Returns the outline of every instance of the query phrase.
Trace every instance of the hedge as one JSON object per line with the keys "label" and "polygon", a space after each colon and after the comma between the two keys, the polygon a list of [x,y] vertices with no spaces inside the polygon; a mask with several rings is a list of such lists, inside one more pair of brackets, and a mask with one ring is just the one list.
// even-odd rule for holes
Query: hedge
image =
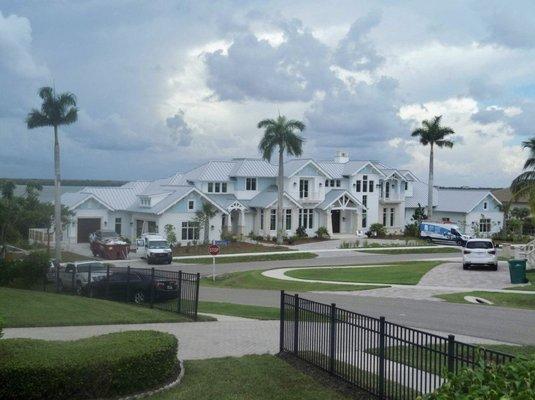
{"label": "hedge", "polygon": [[45,252],[33,252],[21,259],[9,260],[0,260],[0,286],[4,286],[28,289],[38,284],[42,285],[44,277],[49,265],[49,258]]}
{"label": "hedge", "polygon": [[450,376],[444,385],[432,394],[428,395],[425,399],[430,400],[449,400],[453,399],[472,400],[527,400],[534,399],[535,387],[535,356],[528,359],[524,358],[518,358],[506,364],[485,366],[483,363],[478,368],[472,369],[464,369],[455,375]]}
{"label": "hedge", "polygon": [[27,339],[1,339],[0,344],[0,399],[75,399],[106,398],[139,392],[160,386],[172,380],[180,370],[177,358],[178,343],[174,336],[166,333],[153,331],[128,331],[73,341],[50,341]]}

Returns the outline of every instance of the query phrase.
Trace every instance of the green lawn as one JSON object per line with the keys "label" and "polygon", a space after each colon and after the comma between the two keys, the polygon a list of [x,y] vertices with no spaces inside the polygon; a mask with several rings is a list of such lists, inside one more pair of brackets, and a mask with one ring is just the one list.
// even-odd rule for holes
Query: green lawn
{"label": "green lawn", "polygon": [[[469,304],[474,304],[468,302],[463,298],[466,296],[471,296],[484,298],[494,303],[493,306],[497,306],[513,308],[535,309],[535,294],[498,293],[486,292],[469,292],[437,295],[436,297],[443,299],[449,302]],[[479,306],[490,306],[483,304],[476,304]]]}
{"label": "green lawn", "polygon": [[214,283],[211,278],[205,278],[201,279],[201,285],[205,286],[231,288],[261,289],[270,290],[284,290],[301,292],[310,291],[333,291],[350,290],[354,291],[359,290],[377,289],[377,286],[357,285],[344,285],[298,282],[288,281],[266,277],[262,275],[263,271],[259,270],[238,272],[216,276],[216,280]]}
{"label": "green lawn", "polygon": [[0,288],[0,314],[4,319],[5,327],[56,326],[110,324],[146,323],[155,322],[181,322],[190,321],[190,319],[174,313],[117,302],[76,296],[8,288]]}
{"label": "green lawn", "polygon": [[418,283],[422,276],[441,263],[438,261],[420,261],[395,264],[382,267],[371,267],[339,268],[338,267],[309,269],[305,268],[286,272],[287,276],[304,279],[309,279],[331,281],[354,282],[396,284],[402,284],[413,285]]}
{"label": "green lawn", "polygon": [[253,400],[269,400],[273,399],[288,400],[339,400],[351,398],[323,386],[311,377],[297,370],[283,360],[271,355],[255,355],[238,358],[225,358],[189,361],[185,362],[185,373],[182,383],[177,387],[149,397],[152,400],[193,400]]}
{"label": "green lawn", "polygon": [[[216,257],[216,264],[240,262],[268,261],[281,260],[309,259],[317,257],[317,254],[311,253],[297,253],[289,252],[286,254],[278,254],[260,255],[240,256],[236,256],[230,257],[220,256]],[[200,257],[202,258],[181,259],[175,261],[181,263],[204,264],[212,264],[212,257]]]}
{"label": "green lawn", "polygon": [[263,320],[276,320],[280,318],[280,312],[279,308],[248,305],[220,302],[199,301],[199,313],[206,313],[226,315]]}
{"label": "green lawn", "polygon": [[363,253],[378,254],[386,254],[390,255],[403,254],[424,254],[447,253],[456,253],[461,254],[460,249],[453,248],[449,247],[441,248],[437,248],[433,246],[429,246],[425,248],[413,249],[406,249],[402,248],[396,249],[379,249],[367,250],[363,249],[357,250]]}

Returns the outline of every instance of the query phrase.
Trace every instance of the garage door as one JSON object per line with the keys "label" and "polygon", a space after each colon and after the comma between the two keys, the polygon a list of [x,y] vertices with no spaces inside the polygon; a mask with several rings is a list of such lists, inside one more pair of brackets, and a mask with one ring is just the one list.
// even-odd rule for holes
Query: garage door
{"label": "garage door", "polygon": [[77,229],[77,243],[89,243],[89,235],[94,232],[100,229],[100,218],[78,218]]}

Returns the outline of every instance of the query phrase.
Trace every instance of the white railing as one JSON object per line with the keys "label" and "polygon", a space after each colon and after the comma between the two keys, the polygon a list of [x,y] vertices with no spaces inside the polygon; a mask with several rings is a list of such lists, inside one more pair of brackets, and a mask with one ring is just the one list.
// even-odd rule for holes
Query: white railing
{"label": "white railing", "polygon": [[[47,229],[43,228],[30,228],[28,237],[30,245],[31,244],[37,243],[42,244],[47,244],[48,242],[47,233]],[[50,237],[50,243],[54,243],[55,239],[53,230],[48,234]]]}
{"label": "white railing", "polygon": [[526,259],[527,269],[535,269],[535,240],[533,240],[522,246],[518,246],[515,252],[515,258]]}
{"label": "white railing", "polygon": [[381,201],[386,202],[394,202],[401,201],[403,196],[397,193],[390,193],[388,197],[385,195],[383,195],[380,199]]}
{"label": "white railing", "polygon": [[299,199],[300,201],[305,202],[316,202],[323,201],[324,197],[324,196],[323,192],[315,191],[308,191],[308,193],[303,193],[303,197],[300,192]]}

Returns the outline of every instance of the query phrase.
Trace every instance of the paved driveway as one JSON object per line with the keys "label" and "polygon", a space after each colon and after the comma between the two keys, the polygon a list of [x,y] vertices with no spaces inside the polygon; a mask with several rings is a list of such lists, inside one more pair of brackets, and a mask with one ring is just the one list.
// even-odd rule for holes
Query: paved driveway
{"label": "paved driveway", "polygon": [[498,271],[493,271],[482,269],[463,270],[462,263],[456,262],[445,263],[434,268],[422,277],[418,285],[431,286],[466,287],[489,289],[500,289],[511,286],[508,266],[507,262],[499,262]]}

